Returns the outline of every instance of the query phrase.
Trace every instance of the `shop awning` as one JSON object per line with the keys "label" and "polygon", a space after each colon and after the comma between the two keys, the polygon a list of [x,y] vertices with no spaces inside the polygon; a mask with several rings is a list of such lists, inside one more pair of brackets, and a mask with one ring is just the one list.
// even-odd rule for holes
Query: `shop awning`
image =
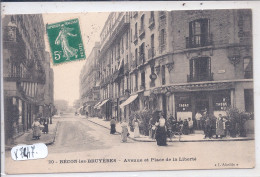
{"label": "shop awning", "polygon": [[101,102],[98,102],[94,107],[94,109],[97,109],[99,105]]}
{"label": "shop awning", "polygon": [[109,99],[106,99],[108,100],[104,100],[100,105],[99,104],[97,108],[100,109],[102,105],[103,106]]}
{"label": "shop awning", "polygon": [[135,100],[138,96],[137,94],[135,95],[130,96],[127,100],[120,105],[121,110],[124,106],[125,106],[129,104]]}

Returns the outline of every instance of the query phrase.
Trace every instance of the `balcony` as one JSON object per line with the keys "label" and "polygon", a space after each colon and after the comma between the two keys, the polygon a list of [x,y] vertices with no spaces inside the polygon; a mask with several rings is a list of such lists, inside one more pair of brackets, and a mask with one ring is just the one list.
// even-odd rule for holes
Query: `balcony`
{"label": "balcony", "polygon": [[187,82],[194,82],[209,81],[213,81],[214,80],[213,77],[214,73],[211,73],[207,75],[187,75]]}
{"label": "balcony", "polygon": [[207,34],[209,35],[195,35],[188,37],[186,37],[186,48],[196,48],[200,47],[211,46],[213,43],[212,37],[213,35],[211,34]]}
{"label": "balcony", "polygon": [[119,35],[123,32],[129,27],[130,23],[130,19],[128,15],[123,15],[123,17],[122,18],[117,20],[116,24],[114,24],[109,33],[105,37],[103,42],[102,40],[103,45],[101,47],[101,53],[102,51],[101,56],[106,53],[105,51],[109,48],[111,44],[113,44],[114,41],[117,40],[118,36]]}
{"label": "balcony", "polygon": [[133,41],[135,45],[136,45],[138,41],[138,36],[136,32],[134,35],[134,40]]}
{"label": "balcony", "polygon": [[148,49],[148,59],[150,60],[154,58],[155,54],[155,51],[153,46],[152,48]]}
{"label": "balcony", "polygon": [[149,29],[152,30],[153,29],[155,25],[155,21],[154,18],[150,18],[149,21]]}
{"label": "balcony", "polygon": [[251,71],[244,71],[244,78],[247,79],[252,79],[253,77],[253,72]]}
{"label": "balcony", "polygon": [[145,35],[145,30],[143,25],[139,30],[139,38],[142,40],[143,39]]}

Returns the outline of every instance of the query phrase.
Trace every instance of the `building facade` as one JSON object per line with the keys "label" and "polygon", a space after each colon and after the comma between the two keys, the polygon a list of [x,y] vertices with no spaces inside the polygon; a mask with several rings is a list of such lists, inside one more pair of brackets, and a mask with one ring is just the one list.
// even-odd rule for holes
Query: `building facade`
{"label": "building facade", "polygon": [[23,133],[27,130],[30,129],[33,121],[38,116],[49,116],[51,115],[50,111],[53,105],[53,72],[50,66],[50,61],[49,54],[45,51],[44,32],[44,25],[42,15],[8,15],[3,18],[3,68],[4,90],[5,137],[7,145],[13,137]]}
{"label": "building facade", "polygon": [[99,61],[100,67],[100,76],[101,96],[100,109],[104,108],[103,115],[109,118],[116,117],[118,121],[124,119],[128,120],[133,112],[142,110],[161,111],[167,116],[171,114],[179,119],[195,118],[196,112],[205,112],[216,115],[220,114],[225,115],[227,108],[237,108],[242,111],[254,112],[253,89],[252,19],[251,10],[218,10],[184,11],[131,12],[111,13],[108,18],[101,33],[101,44]]}
{"label": "building facade", "polygon": [[126,100],[130,93],[129,88],[130,88],[129,73],[129,62],[131,57],[129,36],[130,36],[130,17],[128,12],[112,12],[109,16],[104,26],[100,35],[101,41],[100,55],[99,58],[100,70],[101,102],[98,107],[101,111],[103,116],[107,119],[114,117],[120,122],[123,113],[119,106],[120,104]]}
{"label": "building facade", "polygon": [[82,111],[86,113],[87,111],[90,116],[101,116],[97,113],[100,111],[98,111],[93,107],[99,102],[100,98],[100,86],[99,65],[98,60],[100,48],[100,43],[96,42],[95,45],[87,59],[85,64],[81,71],[80,78],[80,99],[82,110]]}
{"label": "building facade", "polygon": [[175,117],[183,119],[190,117],[194,119],[196,112],[205,112],[216,115],[220,113],[225,116],[225,110],[229,107],[235,107],[243,111],[249,112],[253,112],[253,105],[252,34],[252,18],[250,10],[225,10],[207,11],[183,11],[161,12],[132,12],[130,24],[131,26],[131,47],[132,61],[130,73],[130,87],[131,95],[138,95],[133,102],[137,110],[141,110],[145,109],[162,111],[167,117],[170,113]]}

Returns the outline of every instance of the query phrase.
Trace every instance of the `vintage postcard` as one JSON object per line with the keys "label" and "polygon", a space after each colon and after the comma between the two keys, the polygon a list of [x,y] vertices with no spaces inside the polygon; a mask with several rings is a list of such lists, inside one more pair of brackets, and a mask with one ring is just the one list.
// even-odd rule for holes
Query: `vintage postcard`
{"label": "vintage postcard", "polygon": [[5,174],[95,172],[212,169],[237,169],[246,168],[250,169],[255,167],[254,93],[253,54],[253,22],[251,9],[210,9],[204,10],[140,11],[71,13],[15,14],[2,15],[3,47],[3,72],[5,156]]}

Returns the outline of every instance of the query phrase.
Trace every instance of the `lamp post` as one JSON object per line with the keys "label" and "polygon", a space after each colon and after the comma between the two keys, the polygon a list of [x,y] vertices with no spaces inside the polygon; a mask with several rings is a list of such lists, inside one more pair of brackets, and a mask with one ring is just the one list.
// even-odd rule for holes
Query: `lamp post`
{"label": "lamp post", "polygon": [[49,106],[49,110],[50,120],[50,124],[52,124],[52,104],[50,102]]}

